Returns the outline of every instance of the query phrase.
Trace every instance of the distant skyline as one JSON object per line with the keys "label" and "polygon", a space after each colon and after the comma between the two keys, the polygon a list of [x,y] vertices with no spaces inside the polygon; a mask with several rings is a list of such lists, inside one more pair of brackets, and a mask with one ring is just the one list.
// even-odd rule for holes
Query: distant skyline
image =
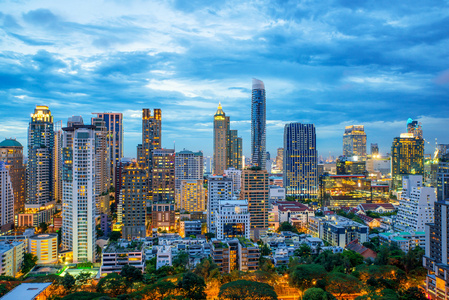
{"label": "distant skyline", "polygon": [[371,143],[378,143],[381,155],[390,152],[393,139],[405,131],[408,117],[421,122],[426,143],[426,153],[432,153],[436,137],[439,143],[449,143],[449,30],[449,1],[363,1],[355,3],[348,0],[311,2],[307,1],[118,1],[3,1],[0,5],[0,138],[15,138],[26,147],[28,123],[36,105],[48,105],[56,121],[80,114],[88,123],[92,112],[122,112],[124,116],[124,153],[126,157],[136,157],[136,147],[141,141],[141,108],[162,108],[162,147],[171,149],[176,140],[176,149],[203,150],[206,156],[212,156],[213,142],[213,116],[220,101],[227,116],[231,116],[231,127],[238,130],[243,139],[243,154],[250,158],[251,136],[251,78],[261,79],[265,84],[267,112],[267,150],[275,157],[277,148],[282,147],[284,124],[292,122],[311,123],[316,125],[318,155],[341,155],[344,127],[350,125],[364,125],[367,136],[367,152]]}

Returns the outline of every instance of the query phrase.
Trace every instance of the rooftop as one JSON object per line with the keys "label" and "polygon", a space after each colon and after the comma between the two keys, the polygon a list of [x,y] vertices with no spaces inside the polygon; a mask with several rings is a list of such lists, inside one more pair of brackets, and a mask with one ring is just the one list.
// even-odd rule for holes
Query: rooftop
{"label": "rooftop", "polygon": [[121,253],[138,252],[142,251],[143,246],[143,242],[141,241],[130,241],[132,242],[126,241],[119,241],[117,242],[111,242],[103,252],[104,253]]}
{"label": "rooftop", "polygon": [[0,299],[5,300],[18,300],[16,299],[25,300],[30,300],[34,299],[43,291],[52,284],[51,282],[49,283],[23,283],[18,286],[9,292]]}
{"label": "rooftop", "polygon": [[5,139],[4,141],[0,142],[0,147],[24,147],[21,144],[21,143],[14,139]]}

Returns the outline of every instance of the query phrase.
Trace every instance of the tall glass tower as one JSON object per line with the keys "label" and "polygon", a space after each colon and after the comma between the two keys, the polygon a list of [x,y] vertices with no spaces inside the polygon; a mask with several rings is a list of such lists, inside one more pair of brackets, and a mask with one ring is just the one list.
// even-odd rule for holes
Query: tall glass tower
{"label": "tall glass tower", "polygon": [[291,123],[285,125],[284,134],[283,183],[286,190],[286,195],[293,196],[303,199],[309,199],[316,198],[318,193],[317,159],[316,140],[316,135],[315,126],[311,124]]}
{"label": "tall glass tower", "polygon": [[261,80],[253,79],[252,84],[252,94],[251,117],[251,143],[252,165],[260,167],[263,171],[266,167],[266,94],[264,84]]}

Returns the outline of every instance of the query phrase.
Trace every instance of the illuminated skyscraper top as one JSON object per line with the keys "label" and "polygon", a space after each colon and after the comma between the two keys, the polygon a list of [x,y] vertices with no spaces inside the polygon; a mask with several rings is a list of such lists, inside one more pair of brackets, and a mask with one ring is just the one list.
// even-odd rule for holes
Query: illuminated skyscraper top
{"label": "illuminated skyscraper top", "polygon": [[366,134],[364,130],[364,125],[352,125],[345,127],[345,132],[343,136],[343,155],[347,157],[357,156],[360,157],[366,157]]}
{"label": "illuminated skyscraper top", "polygon": [[407,121],[407,133],[409,133],[413,134],[414,137],[423,138],[422,124],[421,123],[410,118]]}
{"label": "illuminated skyscraper top", "polygon": [[263,171],[266,166],[266,94],[264,84],[263,82],[257,79],[253,79],[252,84],[252,94],[251,117],[251,144],[252,164],[255,166],[259,166]]}

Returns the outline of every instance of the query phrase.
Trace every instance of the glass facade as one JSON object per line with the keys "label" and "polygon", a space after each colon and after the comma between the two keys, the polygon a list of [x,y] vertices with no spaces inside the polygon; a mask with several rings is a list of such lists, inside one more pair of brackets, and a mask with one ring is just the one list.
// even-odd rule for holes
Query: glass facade
{"label": "glass facade", "polygon": [[364,125],[354,125],[345,127],[345,132],[343,136],[343,155],[347,157],[357,156],[360,157],[366,157],[366,134],[364,130]]}
{"label": "glass facade", "polygon": [[253,79],[252,90],[251,120],[251,146],[252,162],[253,166],[261,167],[261,169],[266,169],[266,94],[264,84],[261,80]]}
{"label": "glass facade", "polygon": [[402,186],[402,176],[407,175],[424,175],[424,140],[418,137],[408,136],[406,134],[402,137],[396,137],[393,142],[391,153],[392,158],[391,162],[392,180],[392,189],[400,189]]}

